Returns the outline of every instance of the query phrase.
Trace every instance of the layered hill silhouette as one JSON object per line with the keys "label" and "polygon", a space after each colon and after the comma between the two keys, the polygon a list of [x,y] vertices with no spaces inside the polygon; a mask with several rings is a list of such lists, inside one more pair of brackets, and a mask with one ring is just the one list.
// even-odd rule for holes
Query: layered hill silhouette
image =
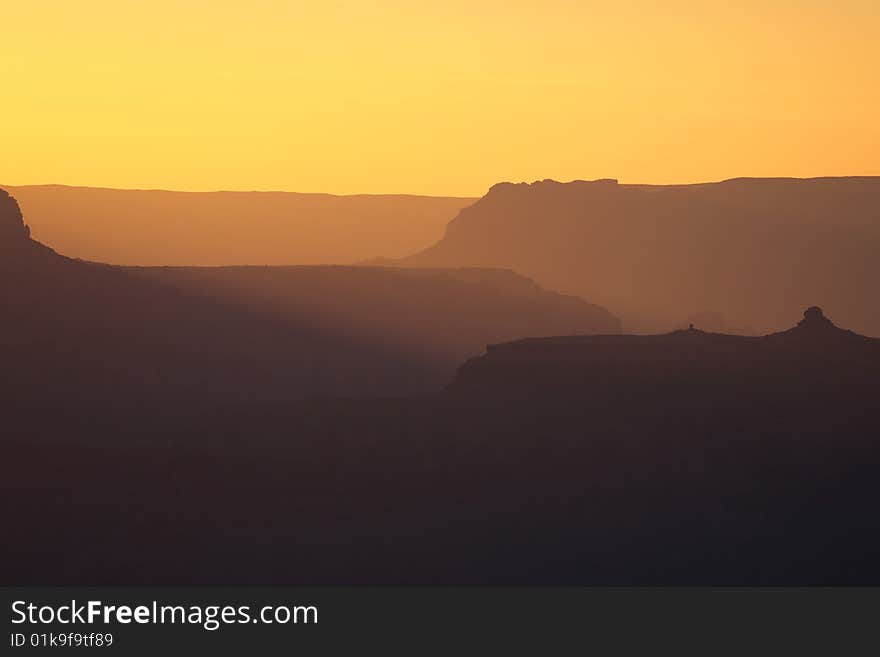
{"label": "layered hill silhouette", "polygon": [[513,272],[484,270],[409,270],[338,266],[185,268],[119,267],[68,259],[32,240],[16,200],[4,193],[0,197],[0,303],[5,310],[2,326],[3,398],[18,408],[97,405],[112,406],[211,404],[275,402],[306,396],[393,395],[441,388],[464,357],[481,351],[485,343],[525,335],[547,335],[564,331],[615,332],[620,323],[606,311],[575,298],[549,292]]}
{"label": "layered hill silhouette", "polygon": [[[810,303],[785,318],[785,329],[762,336],[730,335],[689,328],[656,335],[622,335],[618,320],[602,308],[548,290],[512,271],[478,268],[320,267],[121,267],[70,259],[33,240],[16,200],[0,191],[0,359],[1,363],[0,513],[6,529],[0,547],[0,580],[8,584],[341,584],[878,585],[880,429],[880,343]],[[871,282],[853,288],[849,313],[869,317],[870,301],[855,301]],[[585,183],[585,197],[616,193],[614,182]],[[871,245],[869,217],[859,234]]]}
{"label": "layered hill silhouette", "polygon": [[393,258],[408,255],[435,242],[456,213],[475,199],[402,195],[365,195],[343,196],[278,192],[177,192],[157,190],[125,190],[52,185],[4,186],[18,200],[37,239],[67,255],[88,260],[126,265],[146,265],[345,264],[381,256]]}
{"label": "layered hill silhouette", "polygon": [[680,326],[685,317],[719,312],[731,326],[749,327],[746,332],[763,333],[782,329],[798,310],[817,303],[845,325],[864,334],[880,336],[880,306],[876,302],[880,257],[880,177],[799,179],[735,179],[717,183],[686,185],[628,185],[611,180],[498,184],[476,203],[461,210],[439,243],[399,263],[406,266],[478,266],[511,268],[550,288],[589,299],[614,310],[628,332],[661,332]]}

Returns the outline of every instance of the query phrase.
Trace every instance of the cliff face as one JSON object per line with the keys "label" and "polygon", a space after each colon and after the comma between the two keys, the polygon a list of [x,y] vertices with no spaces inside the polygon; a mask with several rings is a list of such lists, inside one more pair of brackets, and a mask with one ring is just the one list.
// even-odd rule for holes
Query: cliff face
{"label": "cliff face", "polygon": [[32,240],[30,236],[30,229],[24,222],[22,213],[17,200],[4,190],[0,188],[0,264],[27,260],[40,255],[45,256],[53,253],[50,249]]}
{"label": "cliff face", "polygon": [[750,327],[759,334],[779,330],[801,309],[816,302],[845,324],[864,334],[880,336],[880,307],[874,302],[880,265],[880,177],[808,179],[737,179],[710,184],[657,186],[618,184],[612,180],[495,185],[481,200],[460,212],[438,244],[401,262],[403,266],[478,266],[511,268],[550,288],[592,300],[620,316],[628,332],[657,333],[680,326],[682,318],[713,311],[720,313],[734,326]]}
{"label": "cliff face", "polygon": [[16,199],[11,196],[4,190],[0,189],[0,248],[12,248],[30,239],[30,230],[24,223],[22,214]]}

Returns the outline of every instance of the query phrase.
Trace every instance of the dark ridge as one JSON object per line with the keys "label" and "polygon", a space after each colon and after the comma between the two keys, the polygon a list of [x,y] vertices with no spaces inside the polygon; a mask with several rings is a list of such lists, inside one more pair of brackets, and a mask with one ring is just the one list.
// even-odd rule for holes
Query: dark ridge
{"label": "dark ridge", "polygon": [[712,334],[693,328],[655,336],[573,336],[502,343],[464,366],[449,395],[423,397],[307,400],[217,406],[200,413],[169,401],[158,413],[135,409],[75,413],[50,404],[26,415],[26,431],[16,432],[6,413],[2,460],[8,504],[4,541],[0,542],[0,576],[9,584],[293,585],[414,584],[685,586],[878,585],[880,536],[875,519],[879,497],[878,342],[835,327],[812,307],[798,327],[759,338]]}
{"label": "dark ridge", "polygon": [[[701,386],[734,386],[745,395],[785,381],[785,388],[816,385],[823,389],[832,384],[863,382],[875,388],[880,377],[880,339],[870,338],[835,326],[817,306],[807,308],[802,319],[794,328],[761,337],[708,333],[693,327],[659,335],[582,335],[530,338],[488,346],[485,354],[470,360],[462,366],[448,390],[451,394],[501,396],[509,395],[528,396],[535,404],[558,395],[579,396],[592,402],[617,395],[629,398],[636,390],[660,400],[668,393],[679,394],[672,384],[678,382],[697,389]],[[657,385],[656,391],[648,394],[643,387]]]}

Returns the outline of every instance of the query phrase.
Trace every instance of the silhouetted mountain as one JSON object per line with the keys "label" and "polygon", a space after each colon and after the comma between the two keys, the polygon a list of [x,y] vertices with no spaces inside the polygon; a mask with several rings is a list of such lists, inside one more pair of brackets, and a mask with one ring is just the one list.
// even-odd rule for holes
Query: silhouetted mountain
{"label": "silhouetted mountain", "polygon": [[127,268],[76,261],[55,254],[30,240],[15,201],[3,194],[0,251],[0,304],[4,309],[0,346],[4,375],[0,388],[3,398],[20,407],[42,406],[208,404],[280,401],[304,396],[401,394],[438,389],[448,381],[459,362],[491,341],[566,331],[619,331],[619,322],[607,312],[578,299],[548,292],[512,272],[481,270],[413,270],[348,267]]}
{"label": "silhouetted mountain", "polygon": [[880,177],[799,179],[740,179],[697,185],[622,185],[613,180],[560,183],[549,180],[527,184],[500,183],[451,222],[443,239],[434,246],[399,263],[405,266],[478,266],[511,268],[550,288],[589,299],[615,311],[629,332],[667,331],[701,308],[717,308],[743,325],[765,332],[782,328],[790,316],[810,303],[819,303],[841,321],[862,333],[880,336],[880,306],[876,302],[876,281],[880,279]]}
{"label": "silhouetted mountain", "polygon": [[402,195],[365,195],[343,196],[278,192],[176,192],[156,190],[125,190],[47,185],[5,187],[19,201],[37,238],[67,255],[88,260],[126,265],[235,265],[346,264],[377,257],[403,257],[440,239],[446,224],[463,207],[475,199]]}

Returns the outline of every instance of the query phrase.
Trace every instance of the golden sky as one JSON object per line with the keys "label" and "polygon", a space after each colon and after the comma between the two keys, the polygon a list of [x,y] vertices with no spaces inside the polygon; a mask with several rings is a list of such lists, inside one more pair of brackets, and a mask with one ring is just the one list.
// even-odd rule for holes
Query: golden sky
{"label": "golden sky", "polygon": [[875,0],[741,0],[737,2],[536,0],[531,1],[277,0],[31,0],[3,3],[0,64],[0,181],[7,184],[56,183],[116,187],[189,189],[270,189],[342,193],[381,192],[480,195],[496,181],[616,177],[625,182],[692,182],[739,176],[880,175],[880,3]]}

